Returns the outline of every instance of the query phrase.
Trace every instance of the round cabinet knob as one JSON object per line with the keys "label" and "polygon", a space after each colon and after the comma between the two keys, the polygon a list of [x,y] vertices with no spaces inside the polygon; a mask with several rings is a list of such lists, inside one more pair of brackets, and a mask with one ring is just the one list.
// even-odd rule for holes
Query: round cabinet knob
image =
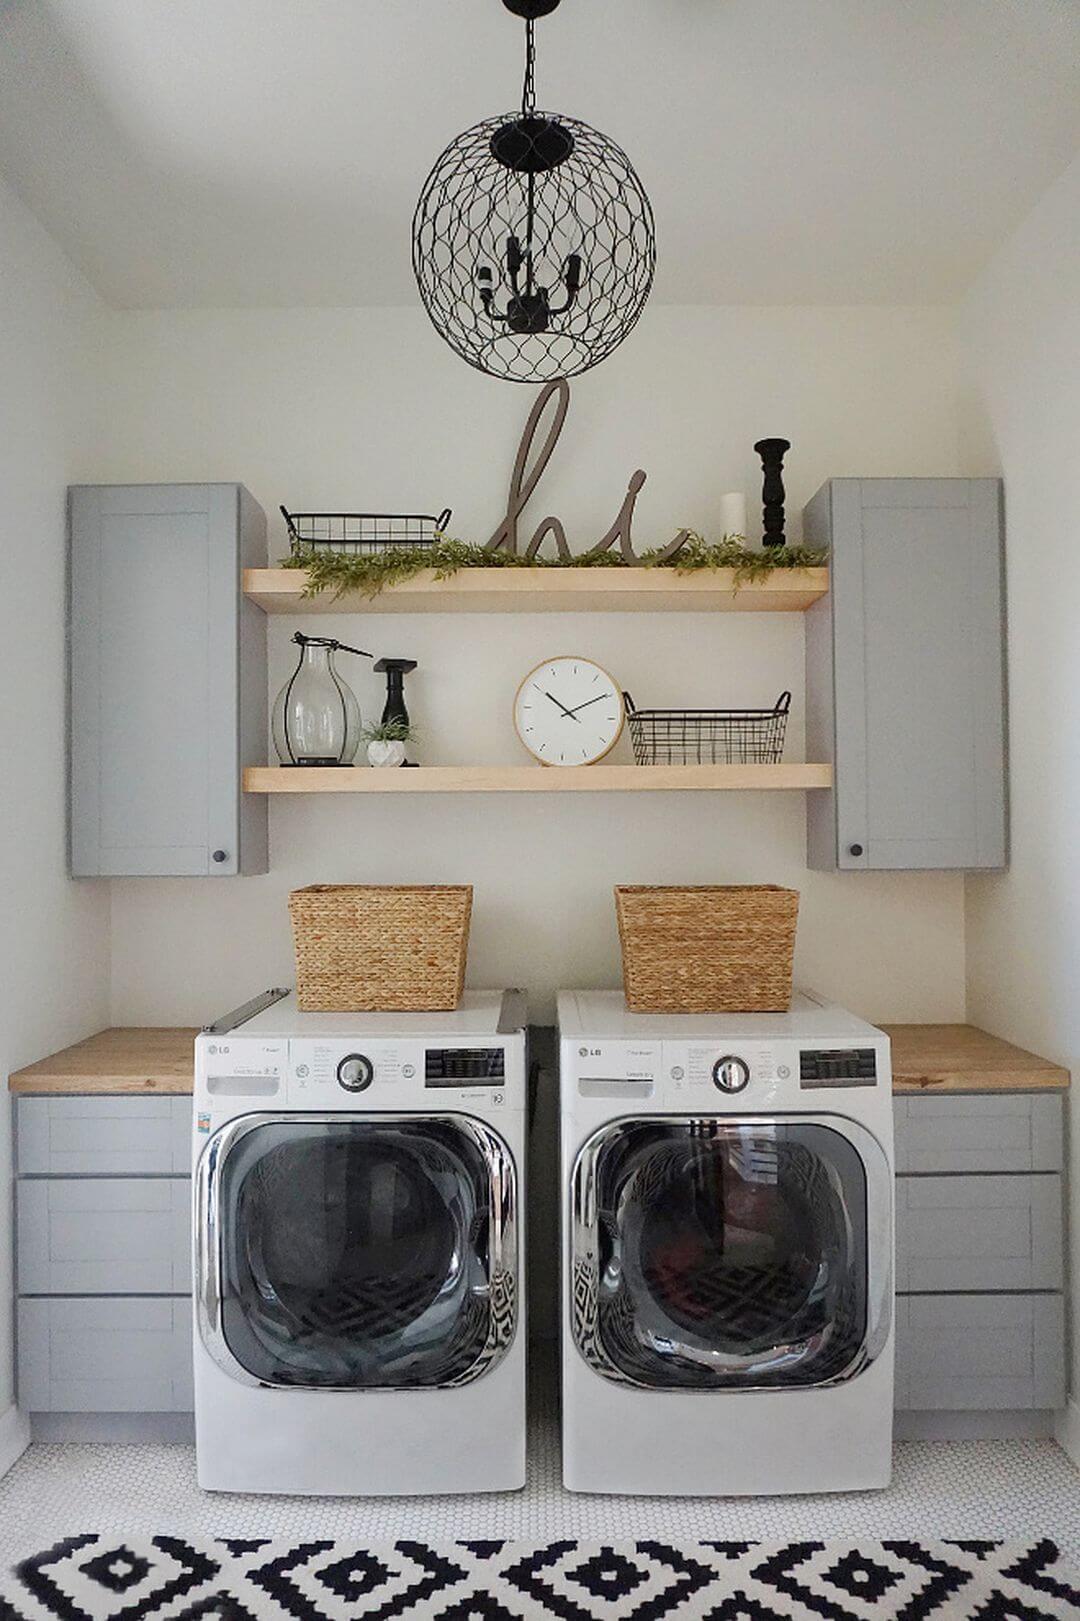
{"label": "round cabinet knob", "polygon": [[219,849],[212,852],[212,858],[215,863],[224,863],[228,858],[228,852],[222,849]]}
{"label": "round cabinet knob", "polygon": [[742,1058],[730,1055],[719,1058],[713,1067],[712,1076],[717,1088],[729,1093],[741,1092],[750,1082],[750,1067]]}
{"label": "round cabinet knob", "polygon": [[858,843],[854,843],[849,848],[849,854],[853,857],[857,858],[862,856],[864,852],[864,847]]}
{"label": "round cabinet knob", "polygon": [[338,1063],[336,1074],[341,1087],[351,1092],[360,1092],[366,1090],[372,1083],[374,1076],[374,1070],[371,1060],[362,1054],[349,1054]]}

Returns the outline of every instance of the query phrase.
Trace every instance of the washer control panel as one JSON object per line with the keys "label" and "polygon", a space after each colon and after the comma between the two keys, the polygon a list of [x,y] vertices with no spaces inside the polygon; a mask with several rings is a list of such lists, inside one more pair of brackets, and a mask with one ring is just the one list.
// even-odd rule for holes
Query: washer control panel
{"label": "washer control panel", "polygon": [[345,1037],[291,1038],[288,1043],[288,1094],[292,1107],[328,1110],[362,1107],[371,1110],[407,1107],[444,1109],[479,1104],[499,1108],[507,1103],[507,1083],[515,1077],[505,1045],[455,1047],[439,1041],[349,1038]]}

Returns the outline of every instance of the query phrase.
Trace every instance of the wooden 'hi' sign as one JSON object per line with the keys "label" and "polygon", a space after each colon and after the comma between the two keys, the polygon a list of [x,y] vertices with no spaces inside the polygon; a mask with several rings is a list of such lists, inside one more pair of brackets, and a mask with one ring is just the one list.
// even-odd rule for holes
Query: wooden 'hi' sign
{"label": "wooden 'hi' sign", "polygon": [[[518,450],[511,477],[506,514],[486,544],[485,550],[493,552],[503,550],[518,555],[518,523],[524,508],[533,494],[554,451],[564,425],[570,402],[570,388],[565,378],[546,384],[531,410]],[[618,545],[624,564],[641,565],[633,548],[631,530],[636,500],[646,480],[645,471],[637,470],[632,476],[621,508],[609,531],[583,556],[596,556]],[[559,518],[547,515],[541,522],[526,545],[523,556],[530,559],[537,556],[545,539],[551,535],[560,559],[573,560],[563,524]],[[556,404],[546,437],[534,462],[529,466],[533,443],[548,404],[554,397]],[[691,533],[684,529],[656,555],[656,560],[672,559],[687,542]]]}

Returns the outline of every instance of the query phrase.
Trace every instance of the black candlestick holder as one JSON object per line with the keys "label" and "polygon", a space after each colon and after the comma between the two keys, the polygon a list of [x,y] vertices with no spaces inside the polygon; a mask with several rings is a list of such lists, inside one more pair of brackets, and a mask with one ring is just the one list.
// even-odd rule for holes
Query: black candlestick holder
{"label": "black candlestick holder", "polygon": [[768,547],[785,546],[785,492],[782,475],[784,456],[791,447],[790,441],[780,438],[767,438],[757,442],[753,447],[761,459],[763,467],[763,546]]}
{"label": "black candlestick holder", "polygon": [[[381,658],[374,665],[375,672],[386,674],[387,694],[381,718],[384,724],[392,720],[399,720],[406,728],[411,724],[404,697],[404,676],[417,668],[417,661],[403,658]],[[402,765],[415,765],[415,762],[406,761]]]}

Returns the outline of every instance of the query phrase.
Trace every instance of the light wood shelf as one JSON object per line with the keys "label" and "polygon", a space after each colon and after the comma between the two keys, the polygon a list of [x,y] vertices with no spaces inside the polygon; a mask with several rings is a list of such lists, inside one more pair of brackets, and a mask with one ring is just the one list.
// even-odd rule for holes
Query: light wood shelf
{"label": "light wood shelf", "polygon": [[803,612],[828,592],[828,568],[802,570],[778,569],[761,581],[735,586],[733,570],[702,571],[681,576],[669,569],[468,569],[439,581],[431,570],[386,588],[372,598],[354,592],[335,598],[331,590],[309,599],[302,595],[307,575],[301,570],[278,568],[244,570],[243,592],[267,613],[282,614],[461,612],[478,613],[655,611]]}
{"label": "light wood shelf", "polygon": [[793,791],[831,787],[832,767],[826,764],[781,764],[603,766],[561,768],[537,766],[453,766],[379,769],[362,766],[338,768],[248,767],[244,773],[244,790],[253,793],[491,793],[512,792],[535,793],[635,791]]}

